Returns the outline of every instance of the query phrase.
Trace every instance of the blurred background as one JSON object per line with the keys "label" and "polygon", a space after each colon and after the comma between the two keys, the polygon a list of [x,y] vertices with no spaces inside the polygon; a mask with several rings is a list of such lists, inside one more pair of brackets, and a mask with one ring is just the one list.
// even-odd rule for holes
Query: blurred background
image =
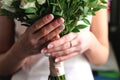
{"label": "blurred background", "polygon": [[109,20],[108,24],[109,22],[109,33],[110,49],[110,53],[108,62],[104,65],[99,67],[92,66],[93,73],[95,78],[95,80],[120,80],[120,0],[109,0],[109,8],[108,10]]}

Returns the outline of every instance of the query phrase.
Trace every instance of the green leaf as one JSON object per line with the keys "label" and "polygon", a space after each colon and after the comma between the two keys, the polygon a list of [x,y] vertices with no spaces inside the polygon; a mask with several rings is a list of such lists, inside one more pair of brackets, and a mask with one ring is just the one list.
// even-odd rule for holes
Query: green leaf
{"label": "green leaf", "polygon": [[79,9],[83,11],[84,10],[83,6],[80,6]]}
{"label": "green leaf", "polygon": [[93,7],[97,5],[98,1],[99,0],[90,0],[89,4],[87,4],[91,7]]}
{"label": "green leaf", "polygon": [[83,29],[87,27],[87,25],[81,24],[79,25],[77,25],[76,28],[79,29]]}
{"label": "green leaf", "polygon": [[104,5],[98,5],[97,7],[92,10],[95,11],[95,12],[101,9],[105,9],[108,8]]}
{"label": "green leaf", "polygon": [[56,3],[49,3],[54,6],[58,6],[58,4]]}
{"label": "green leaf", "polygon": [[25,13],[36,13],[37,12],[36,8],[31,7],[27,9],[26,8]]}
{"label": "green leaf", "polygon": [[68,4],[71,0],[67,0]]}
{"label": "green leaf", "polygon": [[83,20],[85,18],[81,15],[79,18],[79,20]]}
{"label": "green leaf", "polygon": [[93,15],[92,11],[90,11],[89,10],[88,15]]}
{"label": "green leaf", "polygon": [[31,20],[35,20],[37,17],[37,15],[31,14],[27,15],[27,17]]}
{"label": "green leaf", "polygon": [[54,12],[53,14],[57,16],[62,17],[62,12]]}
{"label": "green leaf", "polygon": [[86,5],[84,8],[84,14],[87,14],[89,9]]}
{"label": "green leaf", "polygon": [[89,0],[84,0],[82,1],[87,2]]}
{"label": "green leaf", "polygon": [[74,32],[80,32],[79,29],[75,28],[71,31]]}
{"label": "green leaf", "polygon": [[108,3],[104,0],[99,0],[104,4]]}
{"label": "green leaf", "polygon": [[68,20],[67,22],[67,26],[69,24],[73,24],[71,23],[75,20]]}
{"label": "green leaf", "polygon": [[86,24],[90,25],[90,24],[89,20],[84,18],[83,20]]}

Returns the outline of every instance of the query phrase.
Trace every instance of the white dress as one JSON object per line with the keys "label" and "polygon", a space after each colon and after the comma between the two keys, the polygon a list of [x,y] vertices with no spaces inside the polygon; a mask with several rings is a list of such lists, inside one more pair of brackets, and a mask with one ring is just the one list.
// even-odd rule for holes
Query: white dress
{"label": "white dress", "polygon": [[[49,62],[47,57],[42,54],[37,54],[39,55],[32,56],[29,61],[29,62],[25,64],[21,70],[15,74],[13,76],[11,80],[48,80],[49,70],[49,65],[48,61]],[[65,70],[66,80],[94,80],[93,77],[92,73],[91,68],[88,61],[87,60],[83,55],[78,55],[76,56],[71,58],[65,61],[64,60],[64,64]],[[90,27],[88,27],[85,29],[81,31],[87,30],[88,30],[88,32]],[[90,17],[88,17],[91,22],[91,20],[93,18]],[[21,27],[17,27],[16,30],[17,30]],[[78,22],[79,24],[83,22]]]}

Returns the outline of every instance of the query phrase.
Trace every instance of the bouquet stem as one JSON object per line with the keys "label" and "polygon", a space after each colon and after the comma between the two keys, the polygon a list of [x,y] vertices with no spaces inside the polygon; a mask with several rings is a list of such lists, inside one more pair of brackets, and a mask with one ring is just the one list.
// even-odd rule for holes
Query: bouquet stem
{"label": "bouquet stem", "polygon": [[64,65],[63,62],[57,62],[57,63],[53,60],[56,58],[50,57],[49,56],[49,60],[50,70],[50,74],[48,80],[66,80],[65,77]]}

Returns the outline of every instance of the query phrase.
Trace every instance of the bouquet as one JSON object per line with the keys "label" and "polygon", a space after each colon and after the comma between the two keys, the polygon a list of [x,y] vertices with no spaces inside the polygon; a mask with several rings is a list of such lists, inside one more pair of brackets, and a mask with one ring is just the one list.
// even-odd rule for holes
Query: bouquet
{"label": "bouquet", "polygon": [[[51,13],[52,14],[53,14],[55,18],[62,17],[63,17],[65,21],[64,26],[65,24],[65,28],[60,34],[60,36],[62,36],[71,32],[79,32],[81,28],[82,29],[86,27],[88,26],[86,25],[90,25],[90,23],[88,19],[87,20],[87,16],[91,15],[95,15],[95,12],[103,8],[106,8],[106,3],[108,3],[104,0],[1,0],[2,6],[0,10],[0,15],[4,15],[7,16],[12,19],[15,19],[21,22],[21,24],[29,27],[31,25],[40,18],[41,18],[47,14]],[[62,62],[58,63],[56,63],[55,64],[53,56],[51,59],[51,57],[49,58],[50,64],[50,73],[49,80],[65,80],[65,76],[63,64]],[[77,25],[78,20],[79,21],[83,21],[84,23],[85,24],[81,24]]]}

